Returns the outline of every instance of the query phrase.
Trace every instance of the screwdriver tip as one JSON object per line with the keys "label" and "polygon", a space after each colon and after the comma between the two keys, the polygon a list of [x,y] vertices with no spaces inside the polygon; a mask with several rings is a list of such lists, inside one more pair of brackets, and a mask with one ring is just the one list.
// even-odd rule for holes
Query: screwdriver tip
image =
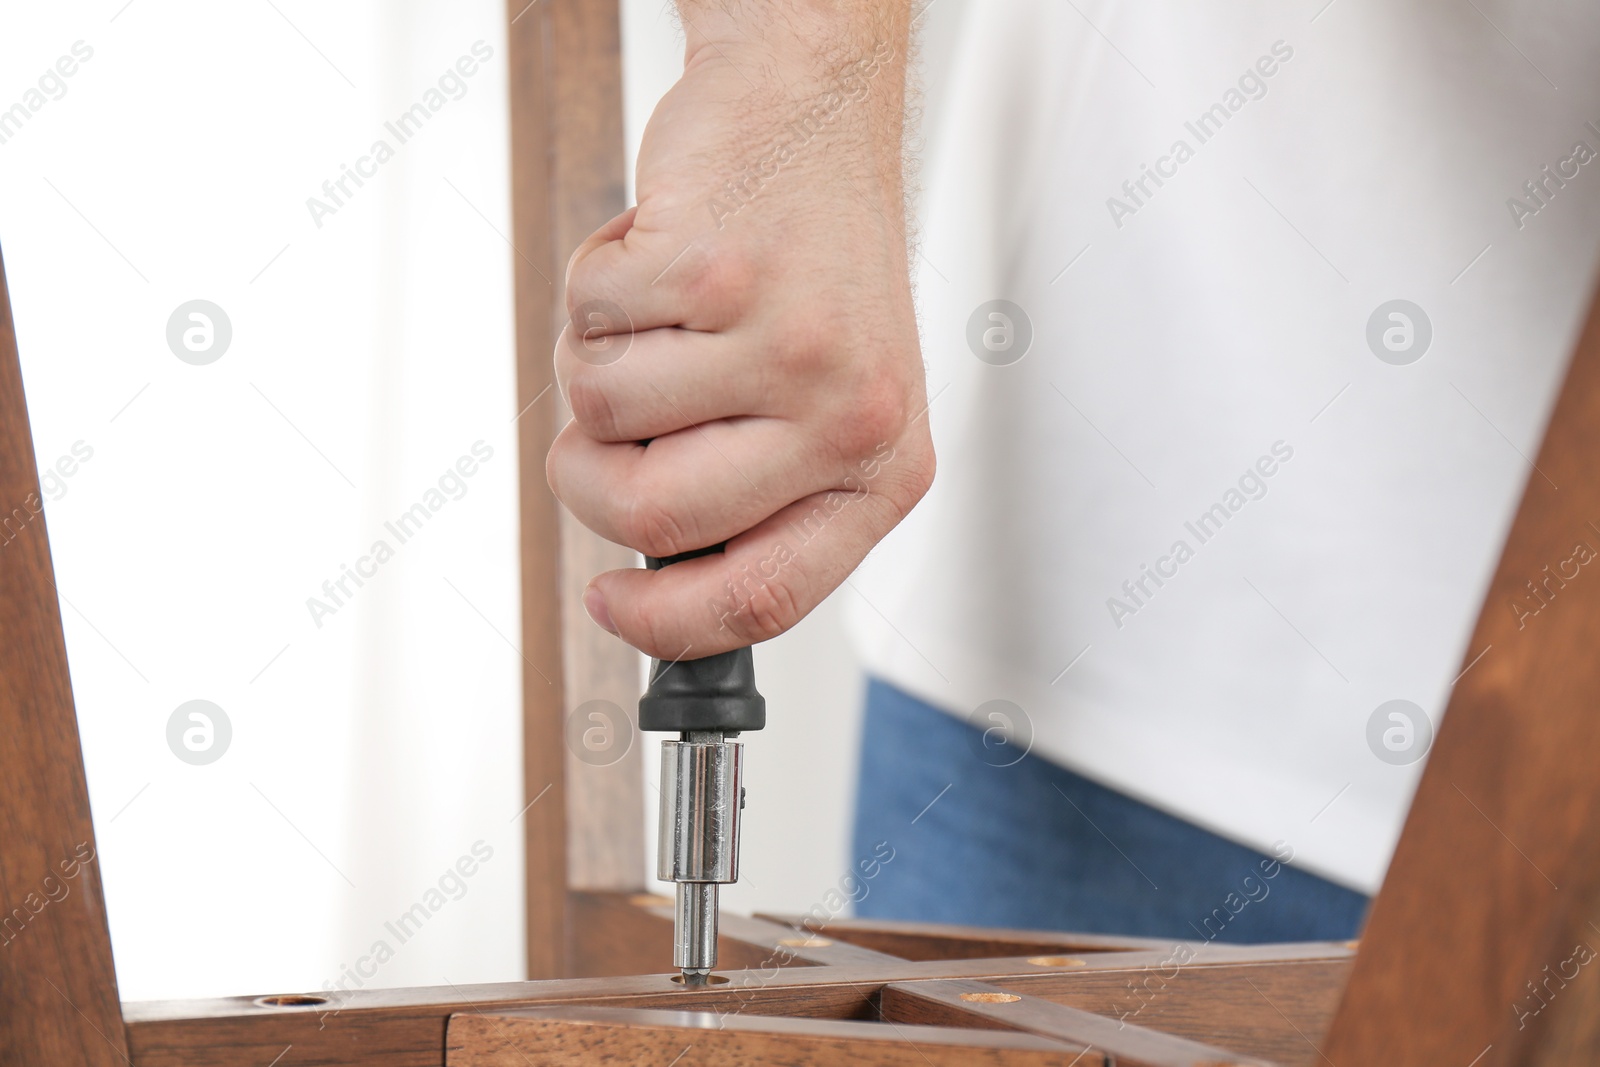
{"label": "screwdriver tip", "polygon": [[709,974],[709,969],[697,969],[683,968],[681,972],[682,983],[687,986],[696,986],[708,984]]}

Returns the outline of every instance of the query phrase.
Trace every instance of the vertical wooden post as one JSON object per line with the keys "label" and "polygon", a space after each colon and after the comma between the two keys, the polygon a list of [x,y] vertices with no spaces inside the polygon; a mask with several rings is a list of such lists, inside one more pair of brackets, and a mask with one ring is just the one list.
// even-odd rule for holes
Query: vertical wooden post
{"label": "vertical wooden post", "polygon": [[567,417],[552,375],[551,350],[566,318],[562,285],[567,257],[581,241],[624,207],[619,15],[617,3],[592,0],[508,0],[512,190],[519,429],[524,676],[525,815],[528,962],[530,977],[557,977],[569,971],[568,889],[637,889],[643,883],[642,790],[638,739],[619,760],[600,767],[576,758],[566,743],[566,717],[585,700],[610,700],[632,721],[641,671],[637,654],[591,625],[578,600],[587,577],[603,569],[633,565],[632,553],[591,536],[560,509],[546,487],[543,458],[556,431]]}
{"label": "vertical wooden post", "polygon": [[125,1039],[58,603],[3,264],[0,260],[0,910],[0,1064],[74,1064],[105,1067],[127,1063]]}
{"label": "vertical wooden post", "polygon": [[[585,238],[626,208],[619,11],[617,0],[540,0],[550,4],[554,122],[552,134],[556,301],[559,327],[566,320],[563,282],[567,257]],[[578,758],[579,736],[569,743],[567,817],[569,884],[570,889],[638,891],[644,884],[643,805],[641,767],[642,739],[630,729],[631,746],[619,756],[611,751],[593,763]],[[600,571],[642,565],[636,552],[595,536],[563,510],[561,531],[567,711],[594,699],[616,706],[631,728],[635,724],[644,666],[638,653],[595,625],[582,607],[581,595],[589,579]]]}
{"label": "vertical wooden post", "polygon": [[1591,1063],[1600,1061],[1600,1033],[1577,1017],[1600,1000],[1600,910],[1600,708],[1600,327],[1598,302],[1576,351],[1467,653],[1470,662],[1457,684],[1383,888],[1375,902],[1354,970],[1323,1055],[1332,1063],[1458,1064]]}

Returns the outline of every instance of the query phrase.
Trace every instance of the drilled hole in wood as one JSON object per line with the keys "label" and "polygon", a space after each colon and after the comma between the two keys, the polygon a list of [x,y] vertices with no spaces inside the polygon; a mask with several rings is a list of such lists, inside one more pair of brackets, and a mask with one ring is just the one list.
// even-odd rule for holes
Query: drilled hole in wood
{"label": "drilled hole in wood", "polygon": [[666,896],[646,893],[647,894],[638,894],[628,897],[631,906],[644,908],[670,906],[674,906],[674,899]]}
{"label": "drilled hole in wood", "polygon": [[992,992],[981,992],[979,993],[966,993],[960,994],[960,999],[967,1002],[976,1003],[1010,1003],[1020,1001],[1020,996],[1007,993]]}
{"label": "drilled hole in wood", "polygon": [[1065,956],[1040,956],[1027,959],[1030,964],[1043,967],[1079,967],[1087,965],[1087,961],[1081,958]]}
{"label": "drilled hole in wood", "polygon": [[[717,985],[724,984],[730,981],[728,977],[720,975],[712,974],[697,982],[691,984],[700,986],[709,985]],[[680,985],[691,985],[682,974],[671,976],[671,981]]]}
{"label": "drilled hole in wood", "polygon": [[780,939],[777,943],[782,946],[789,947],[802,947],[813,948],[830,947],[835,943],[831,940],[817,937],[798,937]]}
{"label": "drilled hole in wood", "polygon": [[269,1007],[308,1006],[319,1005],[328,1003],[327,998],[315,995],[305,994],[283,994],[266,996],[255,999],[254,1003],[260,1006]]}

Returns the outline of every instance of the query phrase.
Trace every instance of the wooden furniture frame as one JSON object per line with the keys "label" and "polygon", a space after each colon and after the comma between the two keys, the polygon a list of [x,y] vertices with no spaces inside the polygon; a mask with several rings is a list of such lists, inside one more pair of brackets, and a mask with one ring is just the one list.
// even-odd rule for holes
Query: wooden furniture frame
{"label": "wooden furniture frame", "polygon": [[[92,830],[44,516],[8,528],[0,568],[0,907],[14,908],[66,862],[82,861],[75,892],[7,928],[0,954],[0,1064],[262,1067],[619,1062],[710,1063],[805,1062],[1178,1065],[1268,1063],[1504,1065],[1593,1063],[1600,1058],[1600,982],[1587,967],[1600,940],[1600,851],[1592,846],[1600,795],[1600,717],[1592,713],[1600,677],[1600,579],[1556,566],[1600,538],[1600,312],[1592,312],[1571,364],[1409,819],[1362,943],[1255,946],[777,917],[723,919],[724,984],[689,989],[656,972],[669,957],[670,902],[644,892],[639,745],[624,762],[599,769],[572,758],[563,740],[568,709],[595,697],[629,708],[638,694],[638,659],[583,621],[575,592],[590,572],[631,558],[564,520],[542,482],[542,457],[561,416],[547,356],[561,320],[564,253],[623,206],[618,17],[614,6],[592,0],[514,0],[508,13],[511,65],[525,657],[546,672],[525,671],[525,766],[527,858],[528,963],[533,982],[498,985],[225,998],[195,1002],[120,1004]],[[0,265],[0,502],[37,501],[38,484],[8,300]],[[1532,625],[1507,605],[1533,590],[1545,604]]]}

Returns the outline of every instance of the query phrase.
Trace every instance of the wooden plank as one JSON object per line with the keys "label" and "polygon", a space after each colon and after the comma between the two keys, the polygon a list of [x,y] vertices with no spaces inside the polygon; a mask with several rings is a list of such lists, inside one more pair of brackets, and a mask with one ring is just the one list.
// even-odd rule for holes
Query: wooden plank
{"label": "wooden plank", "polygon": [[[563,284],[566,258],[588,234],[622,209],[624,198],[618,5],[550,0],[535,6],[512,0],[507,5],[510,101],[521,520],[525,800],[533,805],[524,816],[528,974],[537,977],[557,977],[573,970],[567,888],[634,891],[644,886],[643,746],[633,727],[643,665],[637,653],[591,624],[581,607],[581,589],[594,572],[634,564],[633,553],[593,536],[559,507],[544,480],[544,458],[559,427],[570,417],[553,377],[552,350],[566,318]],[[598,752],[583,746],[585,734],[611,743]],[[591,708],[568,730],[571,713],[585,704]]]}
{"label": "wooden plank", "polygon": [[[124,1004],[133,1061],[139,1067],[260,1067],[282,1053],[278,1067],[331,1067],[354,1063],[381,1063],[386,1067],[439,1067],[446,1021],[452,1013],[473,1008],[485,1011],[568,1003],[726,1011],[732,1004],[740,1013],[801,1015],[831,1018],[871,1018],[876,993],[889,983],[950,978],[994,979],[1053,973],[1061,968],[1013,958],[991,960],[909,961],[867,965],[770,967],[729,973],[730,983],[699,989],[686,988],[661,975],[484,985],[356,991],[332,1004],[316,994],[275,1003],[248,997]],[[1330,945],[1309,944],[1280,946],[1213,946],[1198,967],[1275,959],[1317,959],[1350,952]],[[1088,955],[1084,970],[1137,973],[1166,959],[1165,951]]]}
{"label": "wooden plank", "polygon": [[[648,742],[634,731],[644,668],[640,654],[590,621],[580,599],[589,579],[602,571],[642,565],[637,553],[596,536],[562,508],[560,522],[562,619],[565,637],[565,713],[596,700],[602,702],[626,721],[615,723],[614,745],[625,735],[631,739],[612,763],[615,747],[587,760],[579,755],[584,729],[604,730],[597,722],[569,734],[567,777],[568,886],[572,889],[638,891],[646,884],[642,761]],[[567,258],[590,234],[626,208],[619,3],[588,0],[545,0],[550,19],[550,156],[554,260],[550,272],[554,313],[551,327],[557,334],[566,320],[564,283]],[[543,460],[525,474],[545,488]],[[560,424],[571,418],[562,397],[551,396],[561,407]],[[510,0],[512,9],[525,9],[526,0]]]}
{"label": "wooden plank", "polygon": [[448,1029],[448,1067],[524,1067],[533,1062],[545,1067],[581,1067],[600,1062],[665,1064],[691,1062],[697,1067],[847,1063],[871,1067],[1060,1067],[1070,1061],[1077,1067],[1105,1067],[1105,1059],[1081,1046],[1021,1033],[851,1021],[723,1016],[714,1013],[605,1008],[565,1009],[454,1015]]}
{"label": "wooden plank", "polygon": [[991,985],[1009,992],[1027,994],[1123,1022],[1266,1059],[1289,1063],[1317,1059],[1316,1049],[1326,1034],[1353,962],[1348,959],[1192,967],[1179,955],[1166,965],[1152,966],[1139,972],[1074,972],[993,980]]}
{"label": "wooden plank", "polygon": [[1269,1067],[1267,1062],[1226,1049],[1158,1032],[1039,998],[1000,991],[994,984],[972,981],[934,981],[888,985],[879,997],[880,1010],[885,1021],[960,1026],[990,1026],[1016,1029],[1089,1047],[1117,1067]]}
{"label": "wooden plank", "polygon": [[1021,930],[872,919],[820,919],[802,914],[757,913],[756,917],[780,923],[893,956],[916,960],[961,959],[1116,951],[1162,950],[1176,944],[1168,939],[1062,932]]}
{"label": "wooden plank", "polygon": [[0,1063],[113,1065],[125,1062],[125,1045],[109,935],[55,583],[4,269],[0,260],[0,510],[0,697],[0,909]]}
{"label": "wooden plank", "polygon": [[545,59],[549,34],[549,2],[528,9],[512,0],[507,9],[512,221],[520,490],[521,646],[523,660],[523,722],[524,810],[526,951],[529,976],[552,977],[566,973],[567,809],[562,622],[559,601],[559,507],[542,476],[545,455],[559,425],[550,348],[555,329],[552,236],[553,197],[549,162],[550,122],[552,110]]}
{"label": "wooden plank", "polygon": [[[1324,1051],[1334,1063],[1459,1063],[1486,1067],[1531,1061],[1551,1032],[1545,1012],[1525,1014],[1563,993],[1555,986],[1541,1001],[1529,988],[1572,961],[1578,940],[1600,948],[1588,908],[1600,898],[1600,851],[1595,844],[1600,798],[1600,717],[1594,710],[1600,688],[1600,565],[1590,565],[1600,547],[1600,308],[1597,304],[1583,332],[1468,649],[1463,667],[1382,890],[1374,904],[1357,962]],[[1600,1061],[1600,1047],[1590,1039],[1580,1061]]]}

